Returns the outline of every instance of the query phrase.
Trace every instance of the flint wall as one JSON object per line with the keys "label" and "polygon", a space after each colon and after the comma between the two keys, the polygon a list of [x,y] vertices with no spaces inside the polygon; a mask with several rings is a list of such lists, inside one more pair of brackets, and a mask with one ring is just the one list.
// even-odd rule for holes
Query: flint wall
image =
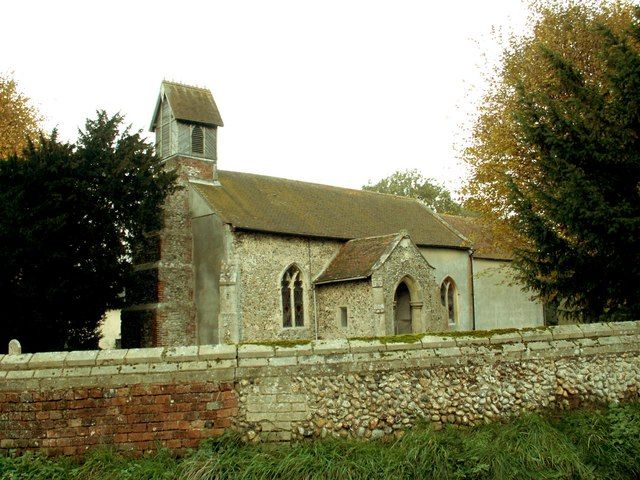
{"label": "flint wall", "polygon": [[495,331],[373,339],[329,340],[286,345],[252,344],[28,354],[0,356],[0,450],[40,450],[52,454],[77,455],[96,445],[106,444],[139,453],[161,444],[177,450],[195,446],[204,438],[221,435],[228,429],[239,430],[247,441],[282,441],[331,436],[370,438],[397,436],[420,420],[433,422],[438,428],[446,423],[473,425],[526,411],[637,400],[640,383],[640,321],[611,324],[576,325],[512,331]]}

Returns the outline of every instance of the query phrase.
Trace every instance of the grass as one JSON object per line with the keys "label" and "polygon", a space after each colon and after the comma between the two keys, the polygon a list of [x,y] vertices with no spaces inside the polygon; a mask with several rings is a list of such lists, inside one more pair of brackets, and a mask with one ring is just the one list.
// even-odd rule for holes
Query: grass
{"label": "grass", "polygon": [[129,459],[109,449],[95,450],[80,462],[64,458],[48,459],[39,455],[0,456],[0,479],[7,480],[29,479],[148,480],[177,479],[195,480],[232,479],[244,480],[255,479],[439,479],[496,479],[640,479],[640,403],[632,403],[598,410],[579,410],[545,415],[527,414],[505,422],[470,428],[447,428],[436,432],[427,425],[416,427],[401,438],[392,442],[369,442],[332,439],[295,443],[288,445],[247,445],[232,435],[205,442],[200,448],[180,458],[163,449],[139,459]]}

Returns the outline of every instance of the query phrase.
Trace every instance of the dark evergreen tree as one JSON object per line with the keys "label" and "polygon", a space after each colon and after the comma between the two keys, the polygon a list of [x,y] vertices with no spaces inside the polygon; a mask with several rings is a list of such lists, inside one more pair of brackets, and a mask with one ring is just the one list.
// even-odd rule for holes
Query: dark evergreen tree
{"label": "dark evergreen tree", "polygon": [[593,27],[601,45],[597,64],[601,71],[589,74],[554,49],[539,46],[553,74],[544,84],[536,88],[528,88],[523,82],[516,85],[517,103],[513,113],[520,144],[526,146],[521,161],[526,165],[535,165],[537,175],[524,182],[520,179],[510,182],[508,200],[513,213],[509,220],[515,230],[526,238],[526,246],[516,250],[516,263],[522,280],[545,299],[557,301],[586,320],[640,318],[640,165],[640,9],[634,23],[624,33],[616,33],[601,24]]}
{"label": "dark evergreen tree", "polygon": [[25,352],[96,348],[98,339],[97,327],[107,309],[119,307],[124,283],[132,267],[132,252],[144,239],[145,233],[161,227],[161,204],[175,187],[175,173],[163,171],[154,154],[152,146],[128,128],[123,128],[123,119],[119,114],[111,117],[99,111],[95,120],[88,120],[75,145],[59,142],[55,130],[49,138],[42,136],[37,146],[31,143],[19,156],[12,156],[0,162],[0,303],[2,307],[0,326],[0,345],[6,345],[10,338],[18,338]]}

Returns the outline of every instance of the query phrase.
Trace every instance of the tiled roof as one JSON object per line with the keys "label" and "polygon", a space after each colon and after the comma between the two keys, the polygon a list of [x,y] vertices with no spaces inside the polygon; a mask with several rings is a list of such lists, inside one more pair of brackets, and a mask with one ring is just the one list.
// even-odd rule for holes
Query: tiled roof
{"label": "tiled roof", "polygon": [[468,243],[447,226],[426,207],[414,199],[370,192],[237,172],[218,171],[220,186],[192,183],[193,187],[221,217],[222,221],[239,229],[345,240],[393,234],[406,229],[416,245],[461,248],[468,248]]}
{"label": "tiled roof", "polygon": [[474,253],[474,258],[479,258],[501,260],[513,260],[513,254],[506,248],[502,246],[496,239],[490,227],[485,224],[478,217],[466,217],[444,214],[440,216],[454,228],[473,243]]}
{"label": "tiled roof", "polygon": [[[198,123],[210,126],[224,126],[215,101],[210,91],[205,88],[196,87],[173,82],[163,81],[161,89],[166,96],[174,116],[177,120]],[[158,107],[156,107],[151,128],[153,131],[158,112]]]}
{"label": "tiled roof", "polygon": [[368,278],[372,274],[374,265],[383,255],[386,251],[391,249],[393,243],[403,234],[394,234],[384,236],[363,238],[351,240],[345,243],[327,267],[318,277],[315,281],[316,284],[337,281]]}

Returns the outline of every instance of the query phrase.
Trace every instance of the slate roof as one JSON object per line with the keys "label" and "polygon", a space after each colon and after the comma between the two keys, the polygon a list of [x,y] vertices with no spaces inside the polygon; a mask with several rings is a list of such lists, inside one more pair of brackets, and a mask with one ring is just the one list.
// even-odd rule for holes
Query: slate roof
{"label": "slate roof", "polygon": [[318,277],[315,281],[316,284],[333,282],[334,281],[362,279],[370,277],[373,272],[373,268],[380,258],[388,251],[392,249],[397,238],[405,236],[401,234],[394,234],[383,236],[354,239],[347,242],[341,247],[338,253],[322,273]]}
{"label": "slate roof", "polygon": [[[162,82],[161,90],[166,96],[174,116],[177,120],[197,123],[209,126],[223,126],[223,122],[214,99],[209,89],[181,84],[167,81]],[[154,113],[150,130],[154,130],[160,106],[161,97],[159,97]]]}
{"label": "slate roof", "polygon": [[220,186],[195,183],[190,184],[207,202],[223,221],[239,229],[345,240],[394,234],[406,229],[416,245],[457,248],[468,248],[469,244],[423,205],[414,199],[370,192],[252,174],[226,171],[218,171]]}
{"label": "slate roof", "polygon": [[501,260],[513,260],[513,255],[509,250],[499,244],[490,227],[486,225],[477,217],[466,217],[444,214],[440,216],[454,228],[473,243],[475,258]]}

